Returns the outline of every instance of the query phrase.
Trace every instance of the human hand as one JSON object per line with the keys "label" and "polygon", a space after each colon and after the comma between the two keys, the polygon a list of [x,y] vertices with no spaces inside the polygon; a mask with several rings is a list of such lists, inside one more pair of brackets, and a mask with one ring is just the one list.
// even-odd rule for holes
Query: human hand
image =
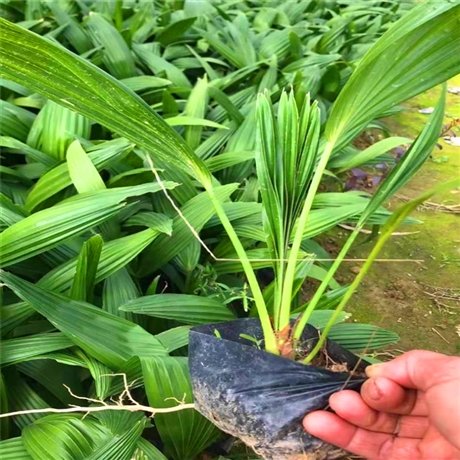
{"label": "human hand", "polygon": [[330,406],[335,412],[320,411],[312,412],[304,418],[303,425],[309,433],[323,440],[353,453],[372,460],[449,460],[460,459],[460,358],[424,351],[411,351],[389,362],[370,366],[365,370],[370,379],[363,384],[360,395],[356,391],[346,390],[334,394],[329,398]]}

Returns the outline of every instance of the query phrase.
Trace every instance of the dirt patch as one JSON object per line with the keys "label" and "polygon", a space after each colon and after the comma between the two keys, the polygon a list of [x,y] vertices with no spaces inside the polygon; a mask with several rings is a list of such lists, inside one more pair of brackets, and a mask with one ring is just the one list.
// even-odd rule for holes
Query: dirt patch
{"label": "dirt patch", "polygon": [[[460,352],[460,341],[455,327],[460,323],[460,305],[456,280],[458,273],[448,265],[441,268],[443,258],[432,258],[417,244],[413,250],[408,242],[419,238],[413,237],[397,237],[398,241],[384,251],[381,258],[409,258],[412,251],[417,253],[417,257],[426,260],[421,264],[383,262],[375,264],[346,308],[346,311],[352,314],[352,321],[374,324],[391,330],[399,334],[402,340],[392,348],[404,351],[412,349],[426,349],[449,354],[456,354]],[[341,281],[350,283],[355,276],[346,265],[340,271]],[[356,257],[366,257],[371,247],[364,245],[351,252]],[[401,239],[405,239],[405,244],[400,243]],[[402,253],[401,248],[407,253]]]}
{"label": "dirt patch", "polygon": [[365,131],[357,138],[353,142],[353,146],[360,150],[364,150],[369,147],[383,138],[380,130],[371,129]]}

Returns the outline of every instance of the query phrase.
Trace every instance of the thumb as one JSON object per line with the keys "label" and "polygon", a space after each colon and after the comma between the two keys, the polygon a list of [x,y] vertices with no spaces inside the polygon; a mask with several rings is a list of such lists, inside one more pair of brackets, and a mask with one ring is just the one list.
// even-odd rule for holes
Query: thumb
{"label": "thumb", "polygon": [[365,371],[369,377],[385,377],[406,388],[412,388],[424,393],[428,411],[428,416],[435,428],[451,443],[460,450],[460,437],[458,431],[460,424],[460,398],[458,397],[460,388],[460,358],[424,351],[411,351],[389,362],[368,367]]}
{"label": "thumb", "polygon": [[432,387],[454,379],[460,379],[460,358],[448,356],[432,352],[415,350],[408,352],[390,362],[373,365],[366,368],[366,373],[368,377],[386,377],[406,388],[416,389],[425,392]]}

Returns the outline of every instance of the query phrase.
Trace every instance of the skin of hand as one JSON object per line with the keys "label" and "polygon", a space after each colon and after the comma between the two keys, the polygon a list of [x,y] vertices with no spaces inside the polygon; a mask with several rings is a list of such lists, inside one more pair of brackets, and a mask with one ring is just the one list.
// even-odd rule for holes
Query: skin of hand
{"label": "skin of hand", "polygon": [[369,378],[363,385],[360,394],[354,391],[346,390],[333,394],[329,401],[331,409],[336,413],[318,411],[308,414],[304,419],[303,424],[306,431],[313,435],[348,451],[371,460],[453,460],[460,459],[460,358],[426,351],[411,351],[389,362],[370,366],[365,370]]}

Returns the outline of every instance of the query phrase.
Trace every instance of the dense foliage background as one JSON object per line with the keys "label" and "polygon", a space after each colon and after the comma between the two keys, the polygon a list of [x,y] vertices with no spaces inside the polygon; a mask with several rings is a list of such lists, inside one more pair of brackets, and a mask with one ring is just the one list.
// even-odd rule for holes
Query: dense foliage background
{"label": "dense foliage background", "polygon": [[[2,154],[1,236],[4,291],[1,311],[2,361],[1,388],[2,412],[90,404],[71,395],[64,384],[76,395],[104,400],[123,393],[123,378],[111,374],[126,374],[137,400],[160,408],[192,401],[186,358],[189,327],[195,324],[222,321],[255,314],[239,261],[201,185],[189,174],[159,158],[154,159],[171,197],[202,240],[192,233],[155,180],[145,149],[70,109],[72,104],[62,98],[60,106],[16,82],[3,79],[1,85],[0,127]],[[410,3],[393,1],[317,0],[280,2],[236,1],[52,1],[32,0],[1,2],[1,16],[72,51],[112,75],[151,106],[178,133],[213,173],[218,198],[251,256],[262,284],[270,286],[272,278],[263,228],[259,188],[254,164],[256,95],[266,90],[275,103],[284,89],[294,92],[299,107],[308,93],[319,102],[323,127],[331,106],[350,77],[357,63],[387,28],[411,7]],[[0,454],[12,459],[193,459],[221,436],[215,427],[195,411],[189,410],[147,418],[142,413],[105,412],[85,417],[83,413],[63,415],[29,414],[2,420]],[[377,143],[361,151],[353,141],[363,131],[349,133],[332,155],[322,189],[316,197],[301,249],[322,259],[332,256],[318,243],[318,236],[339,223],[355,223],[370,201],[366,191],[347,191],[346,183],[356,167],[392,166],[397,159],[390,151],[397,146],[411,144],[411,139],[391,136],[377,118],[364,128],[372,129]],[[397,341],[397,335],[371,326],[343,323],[335,325],[330,336],[357,353]],[[346,289],[333,279],[311,322],[321,329]],[[323,260],[307,266],[302,276],[312,282],[323,279],[330,262]],[[391,213],[381,206],[370,218],[375,230],[388,220]],[[303,311],[308,300],[299,294],[297,311]],[[397,107],[378,115],[379,119],[395,112]],[[165,129],[165,156],[169,153]],[[108,110],[107,117],[120,115]]]}

